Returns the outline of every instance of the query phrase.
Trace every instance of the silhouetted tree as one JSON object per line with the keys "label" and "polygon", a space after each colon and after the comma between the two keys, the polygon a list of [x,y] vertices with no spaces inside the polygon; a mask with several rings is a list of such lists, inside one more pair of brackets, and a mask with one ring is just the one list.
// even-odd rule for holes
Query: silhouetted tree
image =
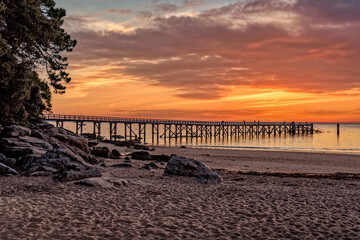
{"label": "silhouetted tree", "polygon": [[[60,54],[65,51],[69,52],[72,51],[76,44],[76,40],[72,40],[70,36],[61,27],[63,23],[63,18],[66,14],[65,10],[60,8],[55,8],[55,4],[54,0],[0,0],[0,124],[6,125],[14,123],[26,125],[39,120],[43,111],[51,109],[51,88],[56,93],[63,94],[66,88],[62,83],[64,82],[69,83],[71,79],[66,71],[67,65],[67,58]],[[42,72],[47,73],[48,79],[44,80],[40,79],[38,72]]]}

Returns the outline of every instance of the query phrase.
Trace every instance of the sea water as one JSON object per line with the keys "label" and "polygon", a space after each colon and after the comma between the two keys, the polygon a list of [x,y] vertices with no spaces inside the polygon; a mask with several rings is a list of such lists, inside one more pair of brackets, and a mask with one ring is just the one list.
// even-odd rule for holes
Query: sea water
{"label": "sea water", "polygon": [[[194,138],[170,139],[160,138],[158,143],[155,136],[155,142],[152,141],[151,129],[151,125],[146,125],[146,139],[141,139],[145,143],[163,146],[184,146],[202,148],[207,148],[259,150],[297,151],[308,152],[324,152],[333,153],[360,154],[360,124],[340,124],[340,135],[337,134],[337,127],[335,123],[328,124],[316,123],[313,127],[322,131],[320,133],[308,134],[297,134],[293,135],[285,134],[273,136],[264,135],[256,136],[248,136],[217,138]],[[102,122],[101,129],[101,135],[108,140],[110,133],[109,124]],[[87,123],[83,129],[83,133],[93,133],[93,123]],[[64,122],[64,128],[75,131],[75,123]],[[118,135],[124,135],[124,124],[118,124]],[[133,130],[136,134],[138,130],[137,124],[133,124]]]}

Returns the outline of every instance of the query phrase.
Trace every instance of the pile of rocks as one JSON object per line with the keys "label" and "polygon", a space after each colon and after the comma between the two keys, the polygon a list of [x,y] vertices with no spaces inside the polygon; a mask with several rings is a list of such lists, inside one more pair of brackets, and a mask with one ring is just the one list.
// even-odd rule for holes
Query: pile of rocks
{"label": "pile of rocks", "polygon": [[32,128],[12,125],[4,128],[0,133],[0,165],[0,175],[12,174],[16,175],[39,176],[53,176],[55,180],[66,181],[70,181],[84,178],[101,176],[101,171],[92,165],[99,163],[99,159],[91,154],[88,144],[88,140],[64,129],[54,127],[54,126],[45,122]]}

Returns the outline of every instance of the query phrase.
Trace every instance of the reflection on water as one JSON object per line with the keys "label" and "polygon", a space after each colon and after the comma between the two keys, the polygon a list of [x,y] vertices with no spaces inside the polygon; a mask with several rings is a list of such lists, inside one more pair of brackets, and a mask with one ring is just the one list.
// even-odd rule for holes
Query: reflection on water
{"label": "reflection on water", "polygon": [[[145,142],[148,143],[163,146],[181,146],[183,145],[195,147],[220,148],[233,149],[245,149],[268,150],[302,151],[311,152],[326,152],[360,154],[360,124],[341,124],[340,131],[340,135],[337,135],[337,128],[336,124],[315,124],[314,129],[321,129],[323,133],[317,133],[313,135],[309,134],[289,136],[291,135],[273,136],[246,136],[223,138],[193,138],[171,139],[169,142],[169,139],[160,138],[159,141],[152,142],[151,131],[150,125],[147,126],[146,131],[146,137]],[[101,127],[101,135],[109,139],[109,124],[103,123]],[[93,129],[93,124],[88,122],[84,129],[84,133],[92,133]],[[64,124],[64,128],[74,131],[75,129],[75,123],[65,123]],[[123,124],[118,124],[118,135],[124,135],[124,128]],[[134,124],[133,127],[134,133],[138,131],[136,124]]]}

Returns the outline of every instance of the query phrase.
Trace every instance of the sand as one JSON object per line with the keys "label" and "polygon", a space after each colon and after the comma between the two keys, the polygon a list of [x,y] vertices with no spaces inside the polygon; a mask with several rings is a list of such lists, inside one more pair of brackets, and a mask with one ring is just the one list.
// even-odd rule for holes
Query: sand
{"label": "sand", "polygon": [[[223,183],[215,185],[205,185],[188,178],[161,178],[165,165],[157,164],[161,169],[148,171],[139,169],[146,161],[132,160],[133,169],[103,168],[104,177],[126,179],[130,184],[110,188],[81,186],[70,183],[59,183],[45,177],[0,177],[0,239],[360,239],[360,179],[344,179],[279,177],[241,174],[237,171],[304,173],[334,173],[339,172],[360,173],[359,156],[347,155],[280,152],[239,151],[197,149],[165,148],[158,147],[154,154],[173,153],[199,159],[219,172],[224,179]],[[107,166],[122,162],[121,160],[105,160]],[[122,148],[117,148],[123,152],[133,150]]]}

